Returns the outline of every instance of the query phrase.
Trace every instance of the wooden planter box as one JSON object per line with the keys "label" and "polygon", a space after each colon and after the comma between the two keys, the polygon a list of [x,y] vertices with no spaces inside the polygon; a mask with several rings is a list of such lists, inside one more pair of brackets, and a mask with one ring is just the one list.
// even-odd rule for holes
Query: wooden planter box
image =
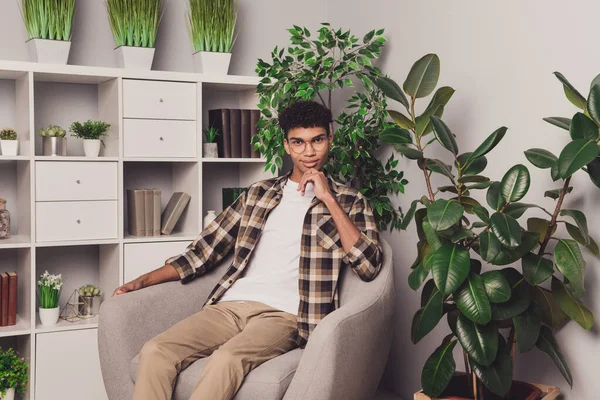
{"label": "wooden planter box", "polygon": [[[560,394],[560,390],[558,387],[550,386],[539,384],[531,384],[541,389],[544,395],[539,400],[553,400],[557,399]],[[424,394],[422,390],[414,394],[414,400],[453,400],[453,397],[447,398],[448,397],[442,398],[437,398],[433,399],[430,397]]]}

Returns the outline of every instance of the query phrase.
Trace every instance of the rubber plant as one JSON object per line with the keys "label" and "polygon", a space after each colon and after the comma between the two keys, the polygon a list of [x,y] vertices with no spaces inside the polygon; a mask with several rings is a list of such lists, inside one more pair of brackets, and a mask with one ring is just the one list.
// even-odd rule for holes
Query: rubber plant
{"label": "rubber plant", "polygon": [[[395,209],[389,197],[390,193],[403,193],[407,182],[402,171],[396,171],[398,160],[392,155],[384,164],[374,156],[381,145],[378,137],[387,129],[392,128],[394,124],[387,122],[386,99],[382,91],[374,83],[381,75],[381,71],[372,64],[379,56],[386,39],[382,36],[385,30],[370,31],[361,40],[348,31],[332,29],[328,23],[322,23],[316,38],[311,37],[309,29],[294,25],[289,31],[291,44],[287,49],[275,47],[271,55],[271,63],[259,58],[256,71],[262,79],[257,88],[261,117],[257,125],[258,133],[252,137],[252,144],[266,159],[265,171],[270,169],[273,174],[282,167],[284,154],[283,133],[277,122],[277,114],[295,100],[317,100],[333,111],[336,128],[328,162],[325,168],[340,181],[351,185],[365,195],[374,211],[377,224],[380,230],[399,228],[403,214],[400,208]],[[350,97],[335,105],[333,91],[344,93],[343,88],[353,88]],[[337,108],[343,110],[336,115]]]}
{"label": "rubber plant", "polygon": [[[417,117],[414,107],[416,100],[429,96],[437,86],[441,62],[436,54],[427,54],[413,65],[402,88],[389,77],[381,77],[377,84],[389,98],[396,100],[406,109],[402,111],[389,110],[397,126],[383,138],[408,158],[416,161],[423,173],[428,194],[412,202],[403,222],[404,227],[415,220],[419,240],[417,244],[418,253],[407,282],[415,291],[421,288],[421,307],[414,316],[411,329],[412,342],[416,344],[446,317],[450,332],[425,363],[421,375],[422,388],[427,396],[438,397],[443,393],[455,373],[456,366],[452,351],[458,343],[462,348],[469,387],[474,399],[510,395],[515,353],[527,352],[536,347],[552,359],[570,386],[573,377],[552,330],[571,319],[589,331],[595,318],[582,301],[586,268],[581,246],[598,256],[598,246],[589,233],[585,215],[581,211],[564,207],[565,199],[572,190],[571,177],[582,170],[588,173],[596,185],[600,187],[599,149],[600,102],[600,79],[595,80],[587,100],[561,75],[556,74],[563,84],[568,99],[583,110],[570,119],[552,117],[545,120],[568,131],[572,139],[557,157],[546,149],[535,148],[525,151],[525,157],[536,167],[549,170],[553,181],[561,181],[560,186],[543,193],[555,202],[550,212],[542,207],[542,196],[523,202],[530,186],[530,172],[524,164],[513,165],[499,181],[482,175],[488,163],[486,156],[505,136],[508,128],[500,127],[473,149],[461,151],[451,130],[440,117],[444,105],[454,92],[448,86],[437,89],[424,112]],[[430,145],[440,146],[448,152],[450,162],[425,156]],[[430,178],[432,174],[440,174],[448,184],[435,188]],[[485,205],[478,202],[471,194],[485,189]],[[563,225],[570,237],[562,238],[556,234],[557,225]],[[522,222],[523,214],[537,212]]]}

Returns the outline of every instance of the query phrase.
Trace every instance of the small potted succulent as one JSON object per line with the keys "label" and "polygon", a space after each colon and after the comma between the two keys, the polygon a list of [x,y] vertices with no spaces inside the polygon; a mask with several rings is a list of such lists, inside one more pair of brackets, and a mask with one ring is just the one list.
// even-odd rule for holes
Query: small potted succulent
{"label": "small potted succulent", "polygon": [[26,391],[28,383],[28,365],[24,358],[19,356],[18,352],[11,348],[4,350],[0,346],[0,398],[3,400],[14,400],[15,396],[15,392],[22,394]]}
{"label": "small potted succulent", "polygon": [[0,147],[3,155],[12,156],[16,156],[18,152],[18,145],[17,134],[14,130],[9,128],[6,128],[0,131]]}
{"label": "small potted succulent", "polygon": [[42,325],[49,326],[56,324],[59,318],[59,299],[63,284],[62,274],[54,275],[48,273],[50,272],[46,271],[40,277],[38,282],[39,294],[39,301],[40,305],[39,310],[39,315]]}
{"label": "small potted succulent", "polygon": [[79,312],[80,316],[93,316],[99,314],[100,302],[102,293],[100,289],[94,285],[90,284],[86,284],[78,289],[79,300]]}
{"label": "small potted succulent", "polygon": [[42,139],[43,156],[66,156],[67,154],[66,131],[62,127],[55,125],[49,125],[47,129],[41,128],[38,132]]}
{"label": "small potted succulent", "polygon": [[82,124],[78,121],[71,123],[70,130],[73,136],[84,139],[84,152],[87,157],[98,157],[100,150],[100,143],[105,147],[105,144],[101,138],[108,135],[108,129],[112,126],[108,123],[101,121],[95,121],[89,120]]}
{"label": "small potted succulent", "polygon": [[216,138],[219,134],[218,130],[213,127],[203,129],[204,134],[206,142],[203,145],[203,157],[208,158],[218,158],[218,146],[215,142]]}

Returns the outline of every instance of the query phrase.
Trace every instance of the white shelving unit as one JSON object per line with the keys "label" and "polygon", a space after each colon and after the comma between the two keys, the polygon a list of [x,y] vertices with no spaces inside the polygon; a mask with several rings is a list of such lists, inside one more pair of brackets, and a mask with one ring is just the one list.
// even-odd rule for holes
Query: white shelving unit
{"label": "white shelving unit", "polygon": [[[78,322],[61,321],[53,327],[44,327],[39,323],[36,290],[37,278],[45,271],[62,275],[65,280],[59,306],[64,307],[74,289],[88,282],[99,286],[107,299],[119,285],[146,272],[161,267],[166,258],[179,253],[199,234],[206,210],[222,211],[221,188],[245,186],[273,175],[264,171],[265,159],[203,159],[202,154],[202,128],[208,125],[208,109],[225,108],[257,108],[256,86],[260,78],[239,76],[208,76],[200,74],[154,71],[134,71],[122,69],[0,61],[0,127],[12,127],[18,132],[19,156],[0,156],[0,197],[7,199],[7,207],[11,213],[11,238],[0,242],[0,272],[17,270],[19,291],[16,326],[0,327],[0,347],[15,347],[30,363],[30,381],[23,399],[76,399],[103,400],[107,398],[102,384],[97,347],[98,317]],[[172,234],[155,237],[136,237],[127,234],[127,188],[154,187],[162,190],[162,210],[173,192],[184,191],[191,195],[191,201]],[[41,137],[35,132],[52,123],[67,129],[73,121],[84,121],[90,119],[99,119],[112,124],[99,158],[84,157],[82,141],[68,135],[67,157],[42,156]]]}

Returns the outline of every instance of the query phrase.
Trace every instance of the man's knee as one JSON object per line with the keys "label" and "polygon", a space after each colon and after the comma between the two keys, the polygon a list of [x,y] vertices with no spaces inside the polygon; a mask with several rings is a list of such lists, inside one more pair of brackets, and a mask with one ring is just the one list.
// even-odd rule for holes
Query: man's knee
{"label": "man's knee", "polygon": [[144,344],[140,352],[140,361],[143,360],[148,361],[146,360],[168,359],[168,352],[165,346],[159,341],[151,339]]}
{"label": "man's knee", "polygon": [[243,360],[238,356],[231,352],[226,349],[218,349],[211,354],[209,361],[213,366],[221,368],[230,368],[241,367],[243,364]]}

